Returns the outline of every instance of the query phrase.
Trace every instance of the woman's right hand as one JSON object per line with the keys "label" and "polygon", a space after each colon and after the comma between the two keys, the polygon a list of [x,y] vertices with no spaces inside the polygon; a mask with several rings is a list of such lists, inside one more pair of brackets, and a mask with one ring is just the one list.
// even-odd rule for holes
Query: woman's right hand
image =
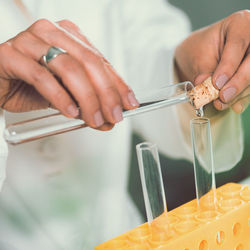
{"label": "woman's right hand", "polygon": [[[27,29],[19,34],[15,37],[0,45],[0,107],[11,112],[22,112],[52,107],[56,108],[64,115],[68,117],[79,117],[85,121],[90,127],[105,130],[112,128],[114,124],[122,120],[122,109],[134,109],[139,105],[132,91],[124,82],[100,53],[89,42],[76,25],[69,21],[64,20],[56,23],[53,23],[45,19],[41,19],[36,22]],[[68,53],[59,55],[48,63],[49,70],[39,63],[42,56],[46,54],[51,46],[62,48]]]}

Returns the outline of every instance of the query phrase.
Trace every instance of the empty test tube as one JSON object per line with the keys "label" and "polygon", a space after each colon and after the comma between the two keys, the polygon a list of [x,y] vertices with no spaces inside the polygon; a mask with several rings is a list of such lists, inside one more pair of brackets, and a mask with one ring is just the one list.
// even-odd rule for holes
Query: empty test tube
{"label": "empty test tube", "polygon": [[207,208],[211,209],[212,208],[216,208],[216,195],[215,191],[216,187],[215,180],[214,165],[213,156],[212,143],[210,125],[209,119],[205,118],[196,118],[191,120],[191,131],[193,151],[193,160],[195,177],[196,193],[197,201],[199,206],[201,205],[200,202],[203,196],[207,194],[206,198]]}
{"label": "empty test tube", "polygon": [[165,194],[164,189],[162,177],[160,164],[158,152],[156,144],[145,142],[136,146],[138,162],[139,166],[140,174],[142,185],[144,200],[146,209],[147,219],[150,224],[154,219],[162,214],[167,211]]}

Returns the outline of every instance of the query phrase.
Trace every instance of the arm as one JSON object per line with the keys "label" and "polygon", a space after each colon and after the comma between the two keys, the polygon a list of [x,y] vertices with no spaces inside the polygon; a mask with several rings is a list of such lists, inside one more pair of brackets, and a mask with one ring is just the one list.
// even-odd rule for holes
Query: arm
{"label": "arm", "polygon": [[[133,26],[133,36],[130,34],[130,39],[134,36],[135,43],[131,43],[131,47],[126,48],[131,50],[130,59],[130,78],[129,83],[144,85],[143,87],[158,87],[157,84],[162,83],[173,83],[173,59],[172,52],[174,48],[179,42],[178,38],[181,39],[187,34],[187,26],[183,23],[187,20],[172,10],[170,14],[166,9],[171,8],[169,5],[163,5],[163,2],[157,2],[154,13],[149,12],[148,19]],[[184,104],[157,111],[134,118],[134,126],[137,132],[141,134],[146,139],[157,143],[161,151],[170,157],[192,160],[192,155],[190,135],[190,120],[194,117],[195,113],[192,107],[188,104]],[[217,112],[212,111],[211,124],[212,129],[215,155],[216,171],[223,171],[228,170],[234,166],[241,158],[243,149],[241,121],[240,117],[231,111]],[[180,55],[189,57],[179,61],[186,67],[186,72],[192,72],[192,77],[184,78],[178,77],[175,81],[191,80],[194,81],[195,74],[192,70],[193,63],[187,60],[191,58],[194,51],[191,48],[195,50],[199,47],[199,43],[195,44],[190,39],[190,44],[185,51],[180,50]],[[139,36],[142,32],[149,35],[144,40],[145,36]],[[227,152],[233,153],[228,157],[224,157]],[[138,43],[136,49],[130,48]],[[206,48],[207,44],[202,44]],[[201,62],[196,61],[196,65]],[[171,40],[174,36],[175,40]],[[190,49],[190,53],[186,52]]]}
{"label": "arm", "polygon": [[[194,32],[178,46],[175,53],[178,76],[179,80],[192,80],[196,86],[209,76],[212,76],[212,81],[215,88],[219,90],[219,98],[206,107],[206,116],[210,117],[212,128],[214,150],[215,166],[216,171],[223,171],[228,170],[234,166],[241,159],[243,151],[243,134],[241,122],[241,118],[238,114],[243,112],[247,108],[249,101],[249,83],[250,75],[248,69],[250,65],[249,56],[249,49],[250,35],[249,31],[250,21],[250,12],[246,10],[237,12],[226,18],[214,24]],[[182,105],[177,108],[185,142],[190,148],[190,139],[188,122],[193,115],[188,105]]]}
{"label": "arm", "polygon": [[[55,23],[42,19],[37,21],[27,29],[0,45],[0,107],[10,112],[23,112],[40,109],[47,108],[51,106],[56,108],[64,115],[72,118],[79,117],[85,121],[90,127],[102,130],[106,130],[112,128],[114,124],[122,120],[122,108],[127,109],[134,109],[138,104],[133,93],[97,49],[92,46],[76,25],[66,20]],[[67,51],[49,62],[47,68],[41,65],[41,57],[46,54],[52,46],[62,48]]]}

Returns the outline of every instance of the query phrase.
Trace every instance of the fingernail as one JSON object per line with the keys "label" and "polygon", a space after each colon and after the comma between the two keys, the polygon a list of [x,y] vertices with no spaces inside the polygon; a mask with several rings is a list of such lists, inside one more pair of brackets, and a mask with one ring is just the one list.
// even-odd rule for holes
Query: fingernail
{"label": "fingernail", "polygon": [[222,94],[225,101],[225,102],[229,102],[234,97],[236,93],[236,89],[234,87],[230,87],[226,89],[225,89]]}
{"label": "fingernail", "polygon": [[119,122],[123,120],[122,111],[121,107],[118,105],[117,106],[113,108],[113,116],[116,122]]}
{"label": "fingernail", "polygon": [[79,111],[77,107],[76,109],[76,106],[72,104],[70,105],[69,105],[67,109],[67,113],[72,117],[77,117],[79,115]]}
{"label": "fingernail", "polygon": [[139,106],[139,104],[135,97],[134,93],[133,92],[129,92],[128,96],[128,100],[130,104],[130,105],[134,107]]}
{"label": "fingernail", "polygon": [[94,114],[93,119],[94,117],[94,121],[97,127],[99,127],[104,124],[104,120],[101,112],[99,111],[98,111]]}
{"label": "fingernail", "polygon": [[228,80],[228,77],[224,74],[221,75],[217,78],[215,83],[218,89],[221,89],[225,84]]}

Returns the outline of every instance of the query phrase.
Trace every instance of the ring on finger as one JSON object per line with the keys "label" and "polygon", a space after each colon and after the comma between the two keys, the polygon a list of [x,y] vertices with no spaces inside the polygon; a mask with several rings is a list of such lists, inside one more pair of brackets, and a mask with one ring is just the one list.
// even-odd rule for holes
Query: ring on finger
{"label": "ring on finger", "polygon": [[51,47],[50,47],[47,53],[47,54],[42,56],[40,62],[41,60],[41,64],[47,68],[48,68],[48,64],[51,60],[55,59],[58,55],[62,54],[66,54],[68,52],[63,49],[58,47],[53,46]]}

